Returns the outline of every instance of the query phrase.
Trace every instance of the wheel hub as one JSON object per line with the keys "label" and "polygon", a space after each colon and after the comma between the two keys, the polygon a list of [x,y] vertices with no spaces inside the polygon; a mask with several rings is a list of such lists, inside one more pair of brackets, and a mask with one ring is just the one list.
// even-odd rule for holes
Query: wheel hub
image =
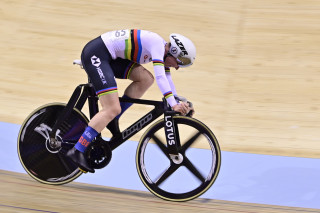
{"label": "wheel hub", "polygon": [[57,136],[58,140],[54,138],[49,138],[47,139],[45,144],[47,149],[50,153],[58,153],[61,149],[61,144],[62,138],[59,136]]}
{"label": "wheel hub", "polygon": [[176,164],[181,164],[183,161],[183,155],[180,153],[177,155],[170,154],[170,157],[172,161]]}

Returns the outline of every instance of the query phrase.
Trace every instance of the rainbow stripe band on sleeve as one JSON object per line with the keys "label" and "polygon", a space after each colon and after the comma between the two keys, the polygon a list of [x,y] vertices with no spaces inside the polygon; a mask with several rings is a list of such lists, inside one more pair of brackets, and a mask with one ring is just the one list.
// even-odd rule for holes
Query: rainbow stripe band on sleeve
{"label": "rainbow stripe band on sleeve", "polygon": [[164,66],[164,64],[163,60],[158,59],[154,59],[152,60],[153,62],[153,66]]}
{"label": "rainbow stripe band on sleeve", "polygon": [[130,31],[130,37],[126,40],[125,41],[125,58],[139,63],[141,57],[142,51],[142,46],[141,39],[140,34],[141,36],[141,30],[134,29]]}
{"label": "rainbow stripe band on sleeve", "polygon": [[96,93],[98,97],[101,97],[103,95],[109,94],[117,92],[117,87],[111,87],[109,88],[97,91]]}
{"label": "rainbow stripe band on sleeve", "polygon": [[167,100],[169,97],[173,96],[172,91],[169,91],[165,93],[164,96]]}
{"label": "rainbow stripe band on sleeve", "polygon": [[166,73],[170,73],[170,68],[169,67],[165,67],[165,71]]}

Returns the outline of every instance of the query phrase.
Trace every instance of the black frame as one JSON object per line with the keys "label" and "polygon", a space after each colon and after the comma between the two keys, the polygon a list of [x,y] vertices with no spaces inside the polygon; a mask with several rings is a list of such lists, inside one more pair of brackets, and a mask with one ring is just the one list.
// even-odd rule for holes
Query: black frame
{"label": "black frame", "polygon": [[[179,136],[178,132],[178,128],[174,121],[173,116],[179,113],[172,111],[165,98],[163,98],[163,101],[156,101],[140,99],[128,99],[119,97],[120,102],[128,102],[136,104],[151,105],[155,107],[139,119],[130,126],[121,132],[120,131],[113,135],[110,141],[106,141],[111,149],[111,151],[115,149],[137,133],[145,127],[164,114],[165,122],[165,130],[169,154],[176,155],[178,154],[178,146],[180,146]],[[73,109],[75,108],[81,111],[83,107],[87,100],[88,100],[89,111],[90,119],[99,112],[98,99],[93,86],[90,82],[86,84],[81,84],[76,87],[64,110],[58,118],[52,129],[50,133],[50,139],[55,140],[56,131],[63,122],[65,118],[69,116]],[[99,137],[103,140],[100,133],[98,137]]]}

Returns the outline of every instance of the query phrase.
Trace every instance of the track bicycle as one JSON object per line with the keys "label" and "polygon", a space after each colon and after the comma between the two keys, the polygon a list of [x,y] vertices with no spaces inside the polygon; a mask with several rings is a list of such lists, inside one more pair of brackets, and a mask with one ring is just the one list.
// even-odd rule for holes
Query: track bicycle
{"label": "track bicycle", "polygon": [[[112,157],[112,151],[125,142],[134,135],[150,124],[138,143],[136,153],[136,168],[141,181],[150,192],[163,199],[171,201],[186,201],[196,198],[206,192],[216,180],[220,169],[221,161],[221,152],[217,139],[211,130],[204,124],[198,120],[189,116],[182,116],[172,110],[165,99],[161,101],[119,98],[121,102],[129,102],[136,104],[153,106],[154,108],[127,128],[121,131],[117,122],[111,121],[108,127],[112,134],[111,140],[103,139],[100,133],[89,146],[85,154],[91,167],[95,169],[101,169],[108,165]],[[61,103],[51,103],[40,107],[31,113],[25,120],[20,129],[18,137],[18,155],[21,163],[27,173],[36,180],[42,183],[55,185],[64,184],[72,181],[84,173],[64,154],[75,145],[90,121],[82,111],[84,104],[88,102],[90,119],[99,111],[98,98],[89,79],[89,83],[77,85],[67,104]],[[74,63],[82,65],[78,59]],[[162,115],[163,119],[157,119]]]}

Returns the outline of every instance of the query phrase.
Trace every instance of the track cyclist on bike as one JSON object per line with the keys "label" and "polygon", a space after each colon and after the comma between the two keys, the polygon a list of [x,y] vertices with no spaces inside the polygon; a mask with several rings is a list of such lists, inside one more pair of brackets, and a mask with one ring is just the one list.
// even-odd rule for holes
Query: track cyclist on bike
{"label": "track cyclist on bike", "polygon": [[67,154],[80,168],[85,171],[94,172],[87,161],[84,154],[88,146],[95,137],[115,118],[119,119],[123,112],[131,106],[131,103],[120,103],[115,78],[125,79],[129,79],[133,82],[126,88],[123,98],[140,98],[153,83],[154,79],[153,75],[140,64],[153,63],[155,79],[160,90],[173,110],[185,116],[191,109],[187,103],[177,101],[177,92],[171,77],[170,71],[170,67],[174,67],[176,70],[182,67],[186,67],[192,65],[195,59],[196,53],[196,49],[194,45],[188,38],[176,33],[170,34],[170,42],[168,43],[161,37],[155,33],[143,30],[129,29],[108,32],[89,42],[84,48],[81,55],[81,59],[83,66],[89,77],[95,89],[100,101],[102,108],[90,121],[87,128],[83,133],[78,142]]}

